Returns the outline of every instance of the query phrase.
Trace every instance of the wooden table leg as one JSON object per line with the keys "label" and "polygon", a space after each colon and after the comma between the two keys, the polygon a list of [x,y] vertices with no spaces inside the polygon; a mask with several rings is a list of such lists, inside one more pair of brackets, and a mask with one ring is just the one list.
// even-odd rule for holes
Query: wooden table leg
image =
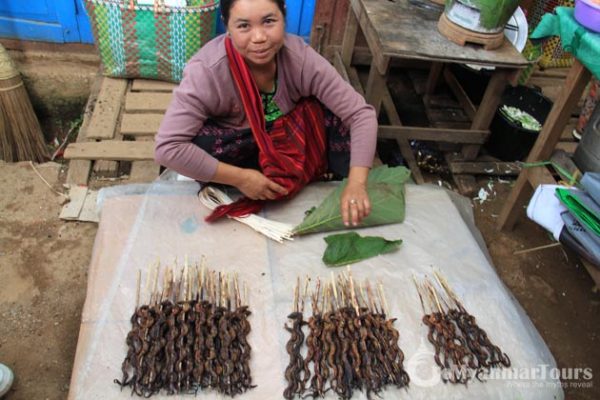
{"label": "wooden table leg", "polygon": [[[576,59],[567,76],[564,87],[552,108],[533,147],[527,158],[527,162],[543,161],[549,159],[560,138],[561,134],[569,119],[573,109],[579,100],[591,76],[590,72]],[[520,174],[500,214],[498,221],[498,228],[502,230],[509,230],[513,228],[518,216],[519,209],[526,199],[526,190],[531,186],[536,187],[540,184],[539,179],[531,179],[531,174],[525,169]]]}
{"label": "wooden table leg", "polygon": [[341,56],[343,63],[346,68],[350,68],[354,50],[358,28],[358,22],[353,10],[351,6],[349,6],[347,20],[342,43]]}
{"label": "wooden table leg", "polygon": [[[487,87],[480,105],[477,110],[470,128],[473,130],[487,130],[489,127],[501,100],[502,95],[513,71],[501,68],[496,68]],[[462,156],[464,160],[472,160],[476,158],[479,153],[480,145],[465,145],[462,149]]]}
{"label": "wooden table leg", "polygon": [[[417,184],[421,184],[425,183],[424,179],[412,150],[409,140],[402,138],[395,138],[400,149],[402,155],[412,174],[413,179]],[[401,126],[402,124],[390,93],[386,87],[382,102],[387,115],[392,125]]]}
{"label": "wooden table leg", "polygon": [[[505,88],[511,75],[512,71],[504,68],[496,68],[487,87],[482,100],[473,118],[470,129],[473,130],[487,130],[490,125],[500,101]],[[453,179],[460,193],[467,196],[471,196],[477,192],[477,183],[474,175],[453,174]],[[449,164],[456,161],[465,161],[474,160],[477,156],[481,146],[478,144],[465,144],[462,148],[460,156],[449,155],[445,158]]]}
{"label": "wooden table leg", "polygon": [[385,91],[387,88],[386,84],[387,78],[387,71],[382,74],[374,63],[372,63],[370,69],[367,84],[365,90],[365,95],[366,101],[374,107],[377,115],[379,114],[381,107],[382,100],[384,96]]}
{"label": "wooden table leg", "polygon": [[444,67],[444,63],[440,62],[432,62],[427,81],[425,91],[426,96],[430,95],[434,93],[436,88],[439,81],[439,78],[442,72]]}

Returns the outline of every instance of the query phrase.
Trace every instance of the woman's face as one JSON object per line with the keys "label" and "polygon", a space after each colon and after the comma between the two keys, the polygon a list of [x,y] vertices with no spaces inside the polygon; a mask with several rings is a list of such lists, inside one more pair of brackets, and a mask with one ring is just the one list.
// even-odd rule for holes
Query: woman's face
{"label": "woman's face", "polygon": [[268,0],[236,0],[231,7],[227,30],[235,47],[251,66],[265,66],[272,62],[284,41],[285,25],[284,16],[274,1]]}

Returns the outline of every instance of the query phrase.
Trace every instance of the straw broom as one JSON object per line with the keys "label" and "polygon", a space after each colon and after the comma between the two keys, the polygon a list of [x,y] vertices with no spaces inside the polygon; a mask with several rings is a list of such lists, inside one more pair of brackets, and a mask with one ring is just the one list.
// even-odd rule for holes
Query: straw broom
{"label": "straw broom", "polygon": [[0,44],[0,158],[8,162],[23,161],[43,162],[49,159],[49,155],[39,123],[32,106],[20,75],[5,49]]}

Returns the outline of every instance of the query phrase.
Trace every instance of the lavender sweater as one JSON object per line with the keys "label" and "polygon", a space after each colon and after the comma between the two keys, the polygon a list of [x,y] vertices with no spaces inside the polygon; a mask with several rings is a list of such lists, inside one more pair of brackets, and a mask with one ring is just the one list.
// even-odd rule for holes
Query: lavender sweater
{"label": "lavender sweater", "polygon": [[[210,181],[216,172],[218,161],[213,157],[191,142],[208,118],[223,126],[239,129],[248,127],[242,103],[231,75],[224,44],[224,35],[220,35],[202,47],[198,53],[192,57],[185,69],[183,80],[174,91],[173,99],[166,112],[156,137],[155,160],[160,164],[188,177],[201,181]],[[377,122],[374,110],[337,72],[330,64],[299,37],[286,33],[284,44],[277,56],[277,90],[274,100],[284,115],[289,113],[301,98],[315,96],[350,128],[351,138],[351,157],[350,166],[371,166],[376,146]]]}

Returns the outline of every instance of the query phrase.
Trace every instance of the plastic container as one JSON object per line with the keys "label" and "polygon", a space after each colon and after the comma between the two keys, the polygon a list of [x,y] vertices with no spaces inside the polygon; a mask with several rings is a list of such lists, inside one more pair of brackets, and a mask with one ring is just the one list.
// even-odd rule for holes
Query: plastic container
{"label": "plastic container", "polygon": [[552,102],[541,94],[539,90],[523,86],[517,86],[515,87],[509,87],[503,94],[501,103],[490,126],[491,133],[488,141],[484,146],[490,154],[504,161],[513,161],[525,159],[536,141],[539,131],[535,131],[522,128],[520,124],[511,121],[500,112],[500,108],[504,105],[515,107],[528,113],[538,120],[539,123],[543,125],[552,106]]}
{"label": "plastic container", "polygon": [[595,32],[600,32],[600,3],[595,3],[591,0],[576,0],[575,5],[574,12],[574,16],[577,21],[582,25],[591,30]]}
{"label": "plastic container", "polygon": [[585,129],[580,142],[576,150],[573,158],[575,163],[582,172],[600,172],[600,102],[595,108],[593,113]]}

